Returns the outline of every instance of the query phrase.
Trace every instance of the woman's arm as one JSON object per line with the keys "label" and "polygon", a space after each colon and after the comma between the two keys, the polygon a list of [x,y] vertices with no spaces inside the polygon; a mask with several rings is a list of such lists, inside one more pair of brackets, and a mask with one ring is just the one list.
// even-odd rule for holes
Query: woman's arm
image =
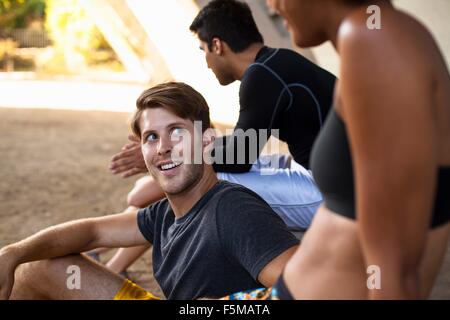
{"label": "woman's arm", "polygon": [[428,232],[434,197],[437,169],[437,137],[435,132],[431,97],[432,81],[415,40],[404,36],[389,19],[384,19],[381,30],[369,30],[361,23],[346,22],[340,35],[339,48],[342,59],[342,70],[339,95],[347,129],[354,167],[356,194],[357,222],[366,266],[375,265],[381,269],[381,289],[368,291],[369,298],[392,299],[419,298],[418,268]]}

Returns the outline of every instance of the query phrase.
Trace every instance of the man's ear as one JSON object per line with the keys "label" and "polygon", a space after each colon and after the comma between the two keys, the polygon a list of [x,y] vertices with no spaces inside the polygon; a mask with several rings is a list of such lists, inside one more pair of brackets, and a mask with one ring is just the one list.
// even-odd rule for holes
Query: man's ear
{"label": "man's ear", "polygon": [[214,129],[213,128],[209,128],[207,129],[206,129],[202,136],[202,144],[204,148],[207,147],[212,146],[216,138],[216,134]]}
{"label": "man's ear", "polygon": [[216,133],[215,129],[211,128],[208,128],[203,134],[202,139],[203,159],[205,164],[213,164],[212,151],[213,153],[214,147],[214,142],[216,138]]}
{"label": "man's ear", "polygon": [[211,51],[217,55],[221,56],[222,54],[223,56],[223,43],[219,38],[215,37],[212,40],[212,49]]}

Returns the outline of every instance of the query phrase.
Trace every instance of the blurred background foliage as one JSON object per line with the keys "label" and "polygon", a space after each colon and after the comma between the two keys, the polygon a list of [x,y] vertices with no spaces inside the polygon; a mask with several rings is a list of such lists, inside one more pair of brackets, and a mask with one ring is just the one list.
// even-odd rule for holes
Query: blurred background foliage
{"label": "blurred background foliage", "polygon": [[123,71],[123,67],[114,52],[78,0],[0,0],[0,69],[6,71],[30,69],[41,74],[78,74],[93,69],[105,69],[115,71]]}
{"label": "blurred background foliage", "polygon": [[44,16],[45,6],[45,0],[0,0],[0,29],[26,28],[33,20],[42,18]]}

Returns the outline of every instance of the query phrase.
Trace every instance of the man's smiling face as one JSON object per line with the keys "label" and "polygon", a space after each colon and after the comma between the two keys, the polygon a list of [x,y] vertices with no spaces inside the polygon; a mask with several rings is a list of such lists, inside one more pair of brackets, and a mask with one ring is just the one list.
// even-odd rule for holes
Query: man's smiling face
{"label": "man's smiling face", "polygon": [[179,194],[188,189],[201,179],[204,169],[202,164],[194,164],[194,152],[195,148],[202,148],[202,139],[200,138],[197,146],[194,146],[194,125],[191,120],[181,118],[164,108],[151,108],[143,111],[139,120],[141,131],[141,144],[142,152],[147,167],[150,173],[160,185],[164,192],[171,195]]}

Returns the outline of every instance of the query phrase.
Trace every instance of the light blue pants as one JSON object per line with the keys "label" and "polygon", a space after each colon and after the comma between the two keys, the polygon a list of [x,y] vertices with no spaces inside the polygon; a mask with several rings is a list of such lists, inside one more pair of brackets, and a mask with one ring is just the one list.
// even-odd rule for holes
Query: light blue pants
{"label": "light blue pants", "polygon": [[219,179],[243,185],[256,193],[263,198],[284,221],[290,230],[306,230],[310,225],[315,213],[322,201],[322,196],[313,179],[311,172],[297,163],[288,155],[262,155],[253,165],[250,171],[246,173],[225,173],[221,172],[217,174]]}

